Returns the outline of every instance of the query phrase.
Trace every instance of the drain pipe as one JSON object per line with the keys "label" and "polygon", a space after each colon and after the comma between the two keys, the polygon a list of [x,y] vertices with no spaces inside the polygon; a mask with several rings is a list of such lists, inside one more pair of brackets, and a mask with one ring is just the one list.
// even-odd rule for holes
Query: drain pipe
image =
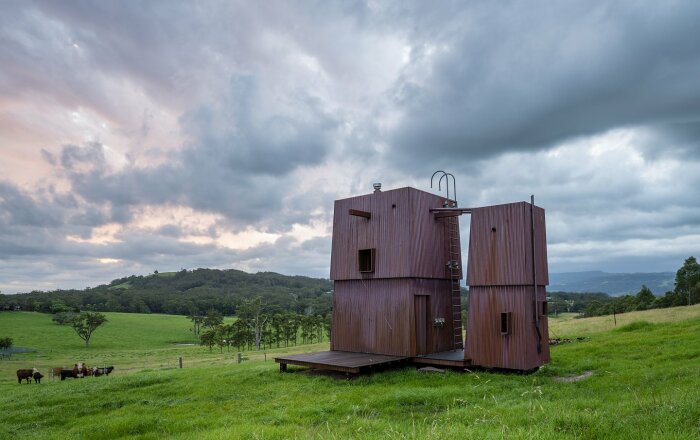
{"label": "drain pipe", "polygon": [[532,263],[533,285],[533,320],[538,337],[537,348],[538,355],[540,354],[542,349],[541,345],[542,343],[542,338],[540,328],[537,295],[537,280],[536,259],[535,228],[534,195],[531,195],[531,238],[532,244],[531,248],[532,252]]}

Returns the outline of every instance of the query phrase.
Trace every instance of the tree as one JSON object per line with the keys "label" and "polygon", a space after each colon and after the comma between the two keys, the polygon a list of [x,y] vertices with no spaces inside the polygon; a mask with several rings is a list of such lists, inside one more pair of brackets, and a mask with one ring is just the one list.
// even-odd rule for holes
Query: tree
{"label": "tree", "polygon": [[201,332],[201,326],[203,322],[205,317],[198,314],[198,312],[194,311],[189,315],[186,317],[191,320],[193,324],[193,326],[192,330],[195,336],[200,334]]}
{"label": "tree", "polygon": [[235,345],[238,349],[238,351],[241,351],[241,347],[245,347],[245,346],[249,339],[251,339],[250,335],[251,331],[247,324],[243,320],[239,319],[232,324],[231,345]]}
{"label": "tree", "polygon": [[223,344],[227,347],[227,351],[231,352],[230,351],[230,347],[236,343],[235,338],[236,328],[232,323],[228,325],[221,325],[219,328],[219,334]]}
{"label": "tree", "polygon": [[283,329],[285,322],[284,316],[280,313],[275,313],[272,317],[270,321],[272,329],[272,333],[273,333],[277,348],[279,348],[282,337]]}
{"label": "tree", "polygon": [[102,325],[107,322],[107,318],[103,314],[96,312],[81,312],[79,313],[61,313],[54,315],[53,320],[61,325],[67,325],[73,328],[73,329],[79,337],[85,341],[86,348],[88,348],[90,339],[94,331]]}
{"label": "tree", "polygon": [[293,313],[289,312],[284,314],[285,319],[286,321],[284,325],[283,331],[285,339],[285,347],[288,346],[290,340],[293,340],[295,346],[297,343],[297,337],[300,318],[299,316]]}
{"label": "tree", "polygon": [[60,325],[69,325],[70,321],[74,318],[76,314],[73,312],[60,312],[53,315],[52,320],[56,323]]}
{"label": "tree", "polygon": [[687,298],[686,304],[689,305],[692,303],[692,296],[693,292],[700,281],[700,266],[695,257],[691,256],[686,259],[682,267],[677,271],[675,279],[675,292]]}
{"label": "tree", "polygon": [[260,350],[264,327],[269,317],[267,310],[260,297],[256,297],[250,300],[244,300],[242,304],[238,307],[237,312],[239,319],[243,320],[249,327],[253,331],[256,350]]}
{"label": "tree", "polygon": [[7,351],[8,351],[8,357],[12,354],[9,351],[13,345],[13,341],[11,337],[7,337],[5,338],[0,338],[0,350]]}
{"label": "tree", "polygon": [[652,308],[654,304],[656,298],[650,289],[646,285],[642,285],[641,290],[637,293],[636,297],[637,307],[638,310],[646,310]]}
{"label": "tree", "polygon": [[223,324],[223,318],[222,314],[217,311],[212,309],[208,311],[206,316],[204,319],[202,324],[205,328],[214,329],[218,326]]}
{"label": "tree", "polygon": [[9,350],[13,345],[13,339],[9,337],[5,337],[7,338],[0,338],[0,350]]}
{"label": "tree", "polygon": [[[331,328],[332,326],[332,314],[328,313],[324,318],[324,322],[326,330],[326,334],[329,341],[331,340],[332,332]],[[466,322],[466,318],[465,320],[462,322]]]}
{"label": "tree", "polygon": [[215,329],[209,329],[200,335],[200,345],[208,346],[211,353],[213,347],[217,341],[217,333]]}

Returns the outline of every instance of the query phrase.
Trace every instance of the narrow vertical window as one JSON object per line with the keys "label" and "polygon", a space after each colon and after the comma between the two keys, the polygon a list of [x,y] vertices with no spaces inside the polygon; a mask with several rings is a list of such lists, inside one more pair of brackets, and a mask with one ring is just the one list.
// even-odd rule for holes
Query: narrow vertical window
{"label": "narrow vertical window", "polygon": [[547,316],[548,314],[548,304],[545,300],[544,302],[543,300],[541,310],[541,315],[543,316]]}
{"label": "narrow vertical window", "polygon": [[500,323],[501,335],[506,335],[510,333],[511,317],[511,312],[502,312],[500,315]]}
{"label": "narrow vertical window", "polygon": [[359,269],[360,272],[374,272],[375,256],[375,249],[373,248],[371,249],[362,249],[358,251],[358,255]]}

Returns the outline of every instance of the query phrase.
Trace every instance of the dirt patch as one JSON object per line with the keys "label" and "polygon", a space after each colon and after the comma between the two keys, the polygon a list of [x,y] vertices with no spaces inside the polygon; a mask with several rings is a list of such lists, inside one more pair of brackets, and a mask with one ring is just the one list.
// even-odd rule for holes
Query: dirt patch
{"label": "dirt patch", "polygon": [[568,383],[577,382],[581,381],[593,375],[593,371],[587,371],[577,376],[565,377],[555,377],[554,380],[558,382]]}
{"label": "dirt patch", "polygon": [[583,337],[578,337],[576,338],[550,338],[549,341],[549,345],[558,345],[567,343],[580,342],[586,341],[590,339],[591,338]]}

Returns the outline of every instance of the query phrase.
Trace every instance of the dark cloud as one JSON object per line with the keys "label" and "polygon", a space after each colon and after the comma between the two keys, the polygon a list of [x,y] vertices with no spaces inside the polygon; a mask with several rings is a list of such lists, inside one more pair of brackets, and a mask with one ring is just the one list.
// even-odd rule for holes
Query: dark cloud
{"label": "dark cloud", "polygon": [[396,85],[395,102],[404,115],[391,135],[393,156],[400,156],[409,168],[425,161],[435,163],[440,155],[469,160],[496,156],[504,152],[542,149],[569,138],[603,132],[611,128],[686,120],[700,118],[700,89],[696,86],[700,71],[700,49],[699,4],[695,2],[660,3],[641,10],[635,2],[547,3],[546,8],[535,7],[531,4],[476,4],[451,17],[439,28],[430,27],[435,14],[412,16],[417,26],[415,67],[428,71],[423,78],[408,76]]}
{"label": "dark cloud", "polygon": [[17,187],[6,182],[0,181],[0,223],[5,228],[9,228],[22,226],[31,227],[50,227],[58,225],[62,223],[61,212],[53,209],[43,201],[36,201],[27,193],[22,191]]}
{"label": "dark cloud", "polygon": [[[7,292],[21,285],[82,287],[128,274],[198,267],[225,267],[327,276],[330,238],[316,236],[331,221],[333,199],[371,192],[371,182],[382,181],[387,189],[408,185],[428,190],[428,178],[438,167],[456,173],[460,204],[475,206],[524,200],[534,193],[547,210],[553,270],[585,268],[664,270],[697,247],[700,170],[700,44],[700,6],[696,1],[638,5],[631,1],[571,3],[415,2],[319,2],[311,6],[282,2],[125,2],[113,3],[36,1],[4,5],[0,20],[0,101],[13,114],[0,117],[1,127],[34,127],[56,143],[35,142],[34,158],[51,170],[34,184],[0,181],[0,287]],[[280,236],[276,241],[235,250],[213,240],[249,230]],[[182,210],[144,228],[144,217],[178,208]],[[197,224],[195,216],[215,218]],[[23,150],[22,139],[12,152]]]}
{"label": "dark cloud", "polygon": [[[64,146],[60,155],[60,161],[75,193],[92,203],[108,201],[114,206],[130,207],[146,204],[180,204],[204,211],[224,213],[232,222],[244,223],[257,221],[282,208],[282,200],[291,182],[288,174],[301,167],[314,166],[325,160],[337,134],[338,122],[322,108],[317,101],[301,92],[290,103],[292,110],[267,109],[255,81],[249,78],[235,78],[229,93],[217,102],[184,115],[182,125],[190,140],[189,145],[170,154],[168,162],[157,167],[139,168],[130,166],[118,172],[109,173],[103,145],[94,143],[81,147],[70,145]],[[290,223],[280,220],[282,226]]]}

